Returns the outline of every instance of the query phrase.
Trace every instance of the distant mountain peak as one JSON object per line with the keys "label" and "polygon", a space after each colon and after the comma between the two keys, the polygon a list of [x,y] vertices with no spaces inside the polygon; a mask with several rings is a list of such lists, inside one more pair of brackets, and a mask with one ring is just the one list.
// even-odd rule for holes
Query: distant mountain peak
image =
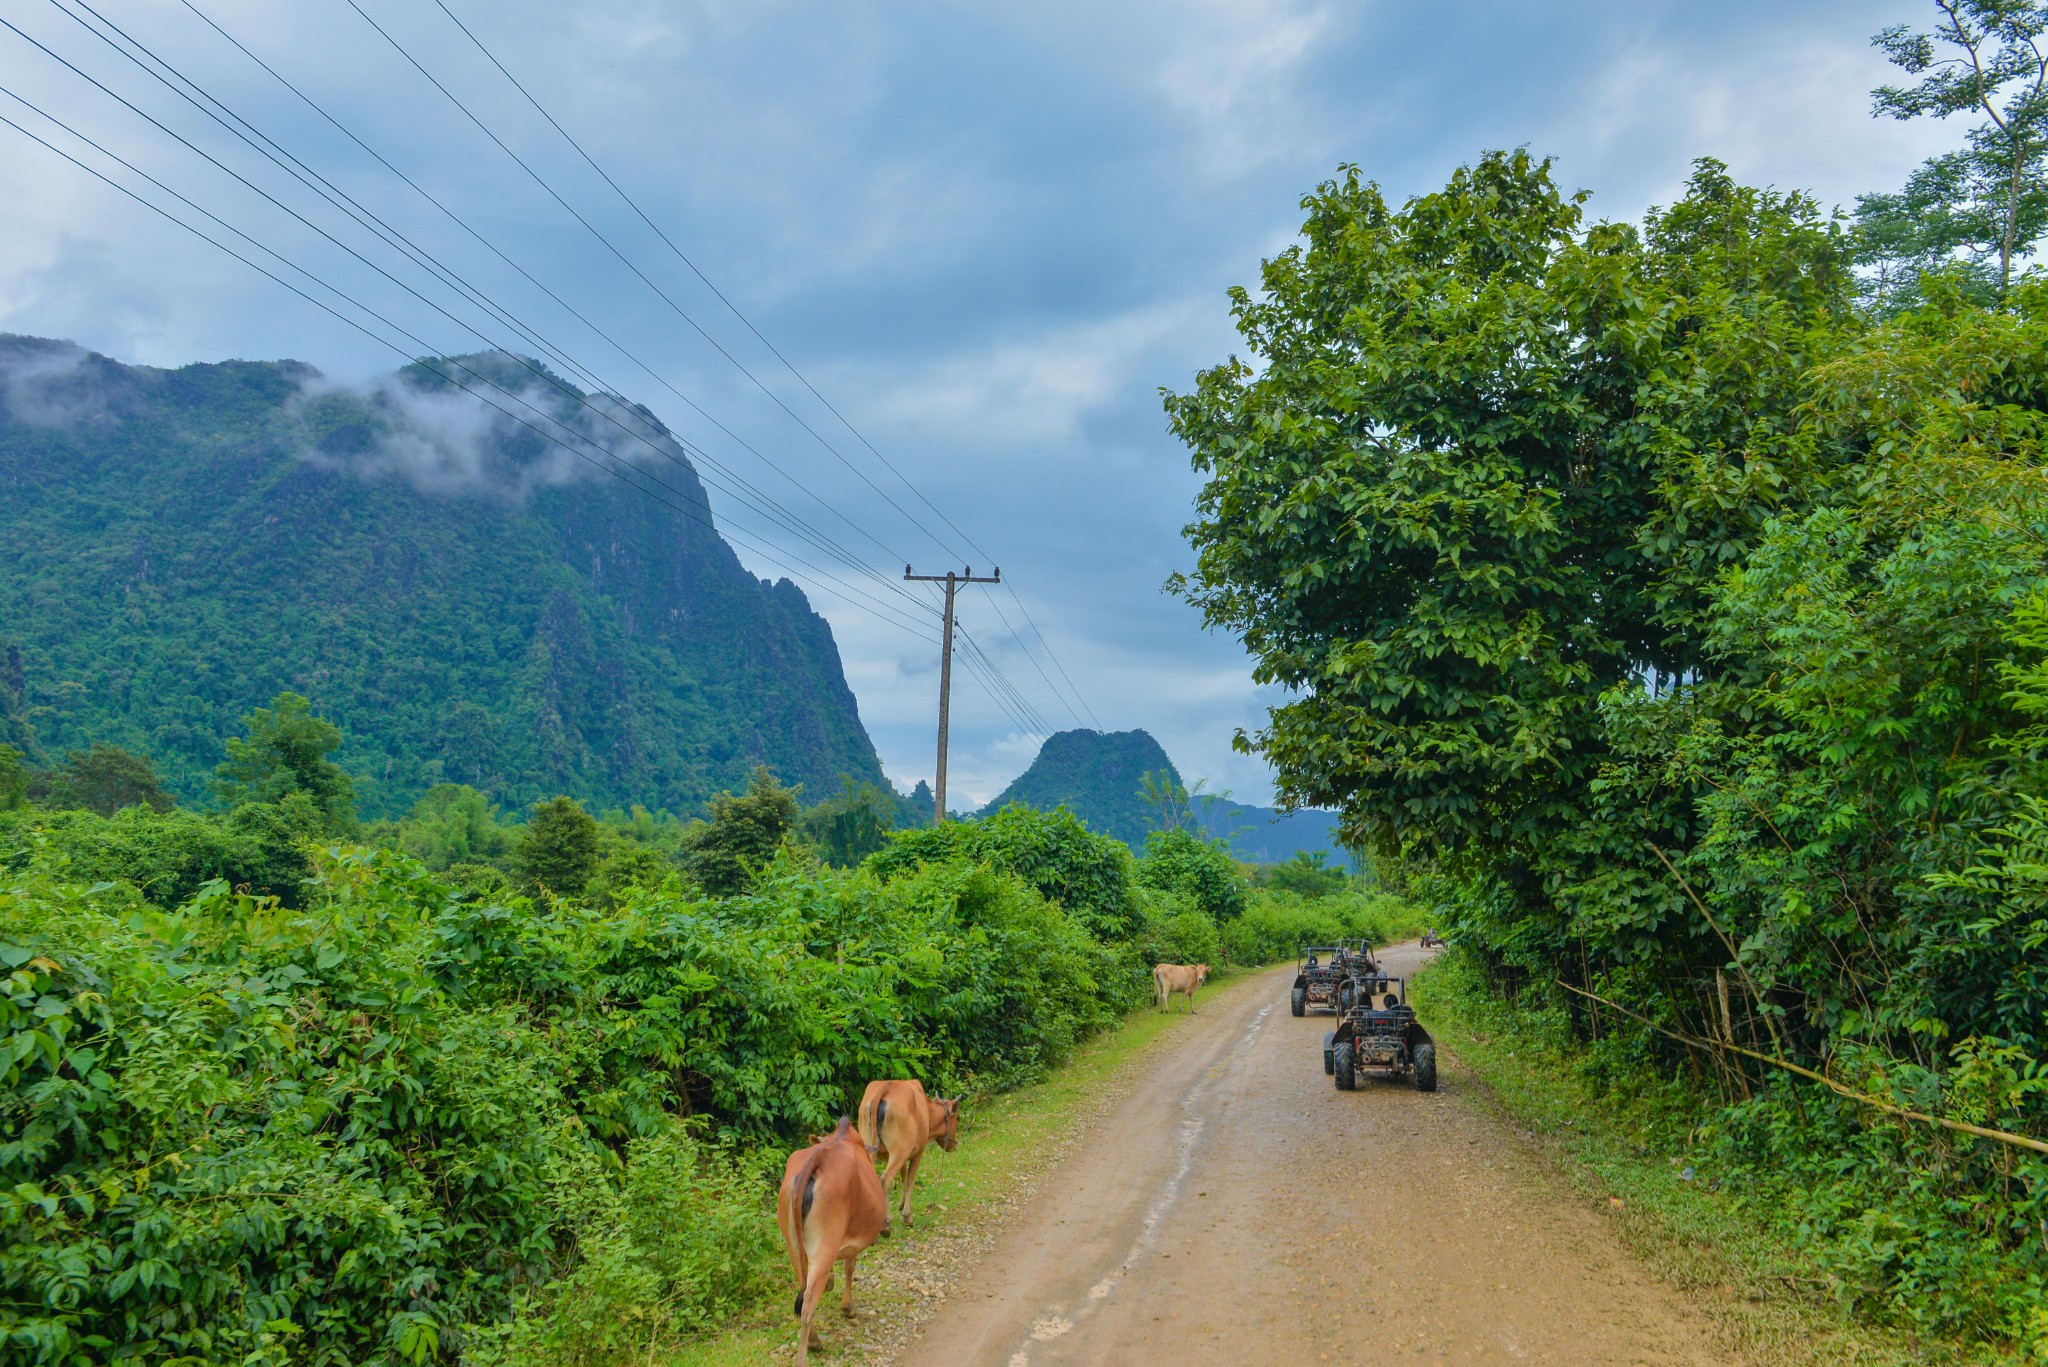
{"label": "distant mountain peak", "polygon": [[[1114,732],[1078,728],[1049,736],[1031,765],[982,811],[987,815],[1014,801],[1045,810],[1064,804],[1092,828],[1115,837],[1137,850],[1159,822],[1159,814],[1143,796],[1139,784],[1146,774],[1166,773],[1178,785],[1183,777],[1159,742],[1145,729]],[[1218,797],[1198,800],[1199,816],[1220,836],[1226,838],[1239,858],[1257,862],[1278,862],[1300,849],[1335,852],[1335,813],[1307,810],[1287,814]]]}

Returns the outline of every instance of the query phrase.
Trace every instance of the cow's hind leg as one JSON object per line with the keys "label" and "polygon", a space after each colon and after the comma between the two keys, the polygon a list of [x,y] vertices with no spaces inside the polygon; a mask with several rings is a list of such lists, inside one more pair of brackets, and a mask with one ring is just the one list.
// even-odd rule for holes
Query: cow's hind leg
{"label": "cow's hind leg", "polygon": [[905,1167],[904,1161],[892,1155],[882,1178],[882,1183],[884,1194],[884,1203],[883,1207],[884,1219],[881,1235],[887,1238],[893,1231],[890,1219],[890,1208],[888,1197],[892,1182],[896,1180]]}
{"label": "cow's hind leg", "polygon": [[914,1225],[912,1217],[912,1194],[923,1156],[922,1152],[908,1162],[903,1170],[903,1182],[900,1200],[900,1207],[905,1226],[910,1227]]}
{"label": "cow's hind leg", "polygon": [[858,1251],[847,1253],[843,1259],[844,1267],[844,1288],[842,1300],[842,1314],[850,1319],[854,1313],[854,1287],[855,1267]]}
{"label": "cow's hind leg", "polygon": [[822,1340],[815,1326],[815,1316],[830,1286],[834,1263],[824,1256],[811,1259],[810,1277],[804,1288],[800,1301],[801,1320],[799,1340],[796,1358],[797,1367],[807,1367],[809,1350],[822,1347]]}

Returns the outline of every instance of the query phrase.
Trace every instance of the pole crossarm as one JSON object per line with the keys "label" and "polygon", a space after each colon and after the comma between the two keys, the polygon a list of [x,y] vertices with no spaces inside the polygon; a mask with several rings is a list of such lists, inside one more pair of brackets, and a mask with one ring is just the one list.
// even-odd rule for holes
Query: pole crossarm
{"label": "pole crossarm", "polygon": [[943,824],[947,818],[946,798],[950,697],[950,680],[955,618],[955,599],[958,587],[964,584],[996,584],[1001,582],[1001,572],[998,566],[992,576],[974,576],[971,565],[962,573],[947,572],[942,575],[918,575],[908,563],[903,576],[906,581],[943,583],[945,593],[938,726],[937,762],[934,786],[935,824]]}

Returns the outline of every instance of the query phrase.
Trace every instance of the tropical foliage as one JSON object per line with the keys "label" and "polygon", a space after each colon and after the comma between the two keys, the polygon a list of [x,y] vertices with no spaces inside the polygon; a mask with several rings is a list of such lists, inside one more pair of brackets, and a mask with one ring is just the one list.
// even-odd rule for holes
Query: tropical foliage
{"label": "tropical foliage", "polygon": [[[1342,807],[1354,843],[1432,863],[1453,931],[1506,990],[1534,1003],[1550,992],[1586,1034],[1697,1079],[1742,1189],[1839,1255],[1845,1298],[1869,1311],[2000,1344],[2044,1343],[2048,1250],[2038,1235],[2048,1168],[2027,1151],[1889,1120],[1755,1062],[1701,1054],[1711,1040],[1790,1058],[1905,1108],[2048,1137],[2039,863],[2044,840],[2048,499],[2040,440],[2048,417],[2048,283],[2027,275],[1988,304],[1970,280],[1928,272],[1915,305],[1886,318],[1859,310],[1854,240],[1803,196],[1745,188],[1702,161],[1683,199],[1637,225],[1594,223],[1527,153],[1490,153],[1438,191],[1395,206],[1353,169],[1307,197],[1303,242],[1265,265],[1261,291],[1233,296],[1251,359],[1220,364],[1167,408],[1208,478],[1192,528],[1198,568],[1177,586],[1253,651],[1260,679],[1294,693],[1244,745],[1272,759],[1289,798]],[[1556,985],[1615,1001],[1691,1047]]]}

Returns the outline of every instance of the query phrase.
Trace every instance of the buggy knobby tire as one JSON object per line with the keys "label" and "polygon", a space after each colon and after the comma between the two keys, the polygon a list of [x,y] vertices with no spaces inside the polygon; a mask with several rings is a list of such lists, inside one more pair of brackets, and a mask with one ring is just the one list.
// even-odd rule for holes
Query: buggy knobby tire
{"label": "buggy knobby tire", "polygon": [[1356,987],[1354,982],[1346,981],[1338,987],[1336,994],[1336,1004],[1339,1014],[1347,1013],[1356,1001]]}
{"label": "buggy knobby tire", "polygon": [[1332,1070],[1337,1090],[1352,1091],[1356,1089],[1356,1077],[1353,1060],[1354,1052],[1352,1042],[1346,1041],[1335,1046]]}
{"label": "buggy knobby tire", "polygon": [[1326,1075],[1334,1074],[1334,1057],[1333,1048],[1334,1032],[1326,1032],[1323,1043],[1323,1063]]}
{"label": "buggy knobby tire", "polygon": [[1417,1045],[1413,1053],[1413,1077],[1416,1090],[1423,1092],[1434,1092],[1437,1088],[1437,1071],[1436,1052],[1432,1044]]}
{"label": "buggy knobby tire", "polygon": [[1291,991],[1290,1002],[1291,1014],[1295,1017],[1305,1017],[1307,995],[1305,988],[1297,987]]}

